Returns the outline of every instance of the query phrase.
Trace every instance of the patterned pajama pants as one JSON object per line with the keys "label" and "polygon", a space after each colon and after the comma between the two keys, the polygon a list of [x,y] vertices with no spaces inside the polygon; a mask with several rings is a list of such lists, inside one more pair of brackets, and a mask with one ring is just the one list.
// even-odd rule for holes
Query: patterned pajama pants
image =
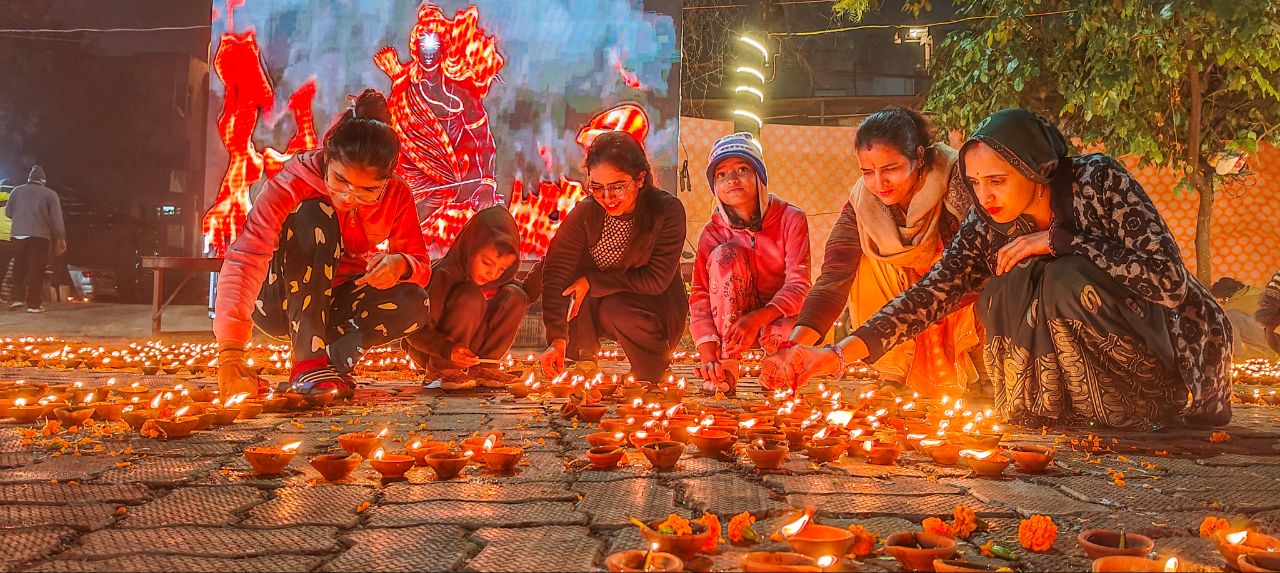
{"label": "patterned pajama pants", "polygon": [[[724,340],[730,326],[743,315],[763,307],[756,286],[755,271],[751,266],[749,249],[741,245],[725,244],[712,249],[709,257],[708,282],[712,317],[719,337]],[[786,340],[795,324],[796,316],[780,318],[764,326],[757,335],[757,346],[769,353],[774,352],[782,341]],[[722,346],[722,359],[736,359],[740,357],[726,355]]]}
{"label": "patterned pajama pants", "polygon": [[428,322],[427,292],[417,284],[403,282],[385,290],[354,284],[354,279],[335,286],[332,279],[344,249],[336,210],[320,198],[302,201],[286,219],[265,280],[259,293],[253,318],[259,328],[272,337],[290,339],[292,350],[292,363],[298,364],[327,360],[342,374],[350,373],[367,349],[402,338]]}

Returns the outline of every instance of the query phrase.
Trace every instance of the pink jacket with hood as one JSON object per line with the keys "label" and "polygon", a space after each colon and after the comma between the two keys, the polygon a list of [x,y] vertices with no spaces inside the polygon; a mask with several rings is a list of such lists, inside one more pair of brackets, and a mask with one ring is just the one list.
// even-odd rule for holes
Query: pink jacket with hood
{"label": "pink jacket with hood", "polygon": [[696,346],[709,341],[721,341],[711,314],[712,305],[708,281],[710,253],[722,244],[737,244],[748,248],[750,267],[753,271],[758,297],[756,309],[772,304],[784,317],[794,317],[798,314],[811,287],[809,234],[806,215],[803,210],[767,192],[766,186],[758,181],[760,209],[763,214],[759,232],[751,230],[728,215],[722,203],[713,195],[714,212],[700,234],[694,264],[690,304],[690,332]]}
{"label": "pink jacket with hood", "polygon": [[[229,342],[244,344],[251,336],[253,325],[251,314],[286,219],[303,200],[326,197],[324,152],[318,150],[301,153],[287,162],[279,173],[266,182],[248,214],[243,230],[228,249],[218,282],[215,309],[214,332],[219,344]],[[366,257],[373,253],[380,242],[388,241],[387,252],[405,255],[411,272],[407,281],[426,287],[430,277],[430,264],[409,187],[401,180],[394,176],[388,183],[381,200],[374,205],[358,207],[351,212],[338,214],[342,238],[343,251],[333,278],[333,285],[339,285],[363,275],[366,268]]]}

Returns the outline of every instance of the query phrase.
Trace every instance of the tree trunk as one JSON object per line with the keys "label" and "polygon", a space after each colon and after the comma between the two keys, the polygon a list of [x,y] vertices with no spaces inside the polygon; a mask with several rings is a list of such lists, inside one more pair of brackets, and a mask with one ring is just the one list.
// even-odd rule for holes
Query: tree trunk
{"label": "tree trunk", "polygon": [[1214,191],[1212,175],[1197,170],[1197,174],[1193,179],[1196,191],[1199,197],[1195,242],[1196,277],[1206,287],[1212,284],[1211,249],[1211,226],[1214,197]]}

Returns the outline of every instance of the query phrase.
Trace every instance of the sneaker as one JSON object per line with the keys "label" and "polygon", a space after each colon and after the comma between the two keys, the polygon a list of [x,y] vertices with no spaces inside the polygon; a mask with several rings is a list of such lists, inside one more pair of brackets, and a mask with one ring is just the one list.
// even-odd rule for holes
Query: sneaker
{"label": "sneaker", "polygon": [[42,313],[46,310],[41,307],[37,307],[35,308],[27,308],[26,311],[28,313]]}
{"label": "sneaker", "polygon": [[16,310],[23,307],[25,303],[24,303],[20,301],[15,301],[10,303],[9,304],[9,308],[12,310]]}
{"label": "sneaker", "polygon": [[342,400],[346,400],[354,398],[356,389],[358,384],[355,378],[349,374],[339,374],[341,381],[338,390],[337,399]]}
{"label": "sneaker", "polygon": [[434,381],[439,383],[439,388],[448,391],[453,391],[474,389],[477,385],[477,381],[466,372],[460,369],[445,369],[437,372],[437,379]]}
{"label": "sneaker", "polygon": [[303,372],[289,382],[289,391],[305,395],[314,395],[337,391],[341,392],[343,385],[343,379],[331,365]]}
{"label": "sneaker", "polygon": [[507,385],[515,382],[517,377],[506,371],[493,368],[474,366],[467,371],[475,378],[479,380],[481,386],[489,388],[505,388]]}

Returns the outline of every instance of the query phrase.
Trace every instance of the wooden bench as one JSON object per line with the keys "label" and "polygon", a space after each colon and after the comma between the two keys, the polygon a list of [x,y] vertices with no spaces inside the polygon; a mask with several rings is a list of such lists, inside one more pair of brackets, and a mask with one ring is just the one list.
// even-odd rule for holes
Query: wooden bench
{"label": "wooden bench", "polygon": [[[154,280],[152,308],[152,337],[158,337],[161,332],[161,321],[163,312],[187,283],[198,273],[205,272],[219,272],[223,262],[223,258],[192,257],[144,256],[141,260],[141,267],[154,270]],[[185,275],[177,287],[168,297],[164,299],[164,272],[168,269],[185,271]]]}

